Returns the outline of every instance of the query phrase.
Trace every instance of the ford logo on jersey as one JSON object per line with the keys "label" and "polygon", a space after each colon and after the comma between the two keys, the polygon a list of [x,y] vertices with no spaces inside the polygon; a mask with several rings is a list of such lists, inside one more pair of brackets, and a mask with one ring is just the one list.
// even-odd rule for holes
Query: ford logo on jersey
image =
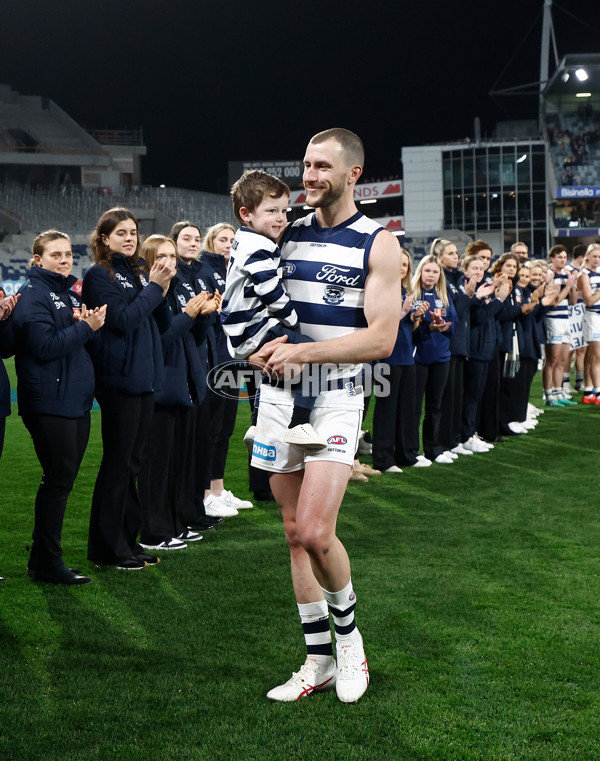
{"label": "ford logo on jersey", "polygon": [[342,446],[347,444],[347,438],[343,436],[339,435],[335,435],[328,438],[327,441],[328,444],[334,446]]}
{"label": "ford logo on jersey", "polygon": [[275,461],[276,457],[276,451],[275,447],[267,445],[254,441],[252,452],[253,456],[263,460],[271,462]]}

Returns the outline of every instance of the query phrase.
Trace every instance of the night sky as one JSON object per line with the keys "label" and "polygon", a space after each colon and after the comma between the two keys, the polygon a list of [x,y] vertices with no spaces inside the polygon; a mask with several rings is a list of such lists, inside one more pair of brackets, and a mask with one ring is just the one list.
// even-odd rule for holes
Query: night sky
{"label": "night sky", "polygon": [[[301,159],[309,136],[322,129],[340,125],[355,130],[365,141],[367,153],[366,177],[398,175],[401,146],[460,139],[473,135],[473,117],[480,116],[484,137],[499,119],[536,118],[537,98],[490,98],[489,90],[538,80],[542,0],[382,2],[350,0],[295,3],[167,0],[60,0],[56,3],[4,0],[0,28],[0,80],[23,94],[47,95],[86,128],[143,128],[148,155],[143,164],[144,182],[225,192],[229,159]],[[598,0],[560,0],[553,13],[560,55],[599,51],[600,13]]]}

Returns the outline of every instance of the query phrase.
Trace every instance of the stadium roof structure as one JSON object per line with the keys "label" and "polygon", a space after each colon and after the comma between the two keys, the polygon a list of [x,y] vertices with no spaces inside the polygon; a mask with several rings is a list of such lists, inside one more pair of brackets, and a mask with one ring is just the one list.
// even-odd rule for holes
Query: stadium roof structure
{"label": "stadium roof structure", "polygon": [[576,103],[585,98],[600,99],[600,54],[571,54],[563,57],[544,88],[544,97],[550,101],[558,99],[564,104],[571,102]]}

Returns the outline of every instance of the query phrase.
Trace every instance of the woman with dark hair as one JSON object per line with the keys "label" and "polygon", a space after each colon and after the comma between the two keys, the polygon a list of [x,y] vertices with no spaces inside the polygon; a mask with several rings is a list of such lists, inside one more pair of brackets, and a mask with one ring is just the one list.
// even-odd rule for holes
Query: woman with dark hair
{"label": "woman with dark hair", "polygon": [[504,300],[508,295],[510,286],[506,283],[498,288],[494,282],[485,278],[486,261],[476,255],[464,255],[461,262],[465,280],[476,280],[475,296],[470,305],[469,328],[469,357],[465,364],[463,404],[461,418],[460,439],[463,449],[475,453],[489,452],[490,446],[477,437],[477,412],[483,396],[489,362],[497,355],[497,349],[495,315],[502,308]]}
{"label": "woman with dark hair", "polygon": [[71,275],[73,260],[70,238],[64,233],[49,229],[34,240],[32,267],[11,318],[14,340],[19,413],[32,438],[43,472],[35,503],[35,522],[28,571],[35,580],[72,585],[90,583],[90,579],[67,567],[62,558],[61,539],[63,520],[67,502],[89,439],[90,415],[94,394],[94,371],[86,346],[105,322],[106,305],[97,305],[93,311],[86,308],[70,289],[77,279]]}
{"label": "woman with dark hair", "polygon": [[141,527],[141,510],[137,483],[154,405],[154,393],[161,385],[163,368],[158,319],[163,330],[168,323],[165,299],[170,282],[175,273],[175,265],[169,258],[155,262],[148,275],[143,270],[139,255],[138,222],[129,210],[118,207],[109,210],[102,215],[89,241],[95,264],[86,274],[83,281],[83,300],[92,307],[105,303],[108,307],[106,323],[93,357],[96,374],[96,397],[101,407],[103,455],[93,495],[87,558],[96,564],[111,565],[123,570],[136,570],[157,562],[157,558],[145,552],[136,540]]}
{"label": "woman with dark hair", "polygon": [[510,292],[497,316],[499,327],[499,426],[501,435],[520,435],[528,432],[530,426],[522,425],[526,417],[527,398],[529,389],[525,364],[521,362],[521,354],[525,348],[523,326],[523,321],[533,310],[535,305],[526,297],[522,288],[518,286],[520,262],[515,254],[505,253],[494,264],[491,273],[494,278],[507,280],[511,285]]}
{"label": "woman with dark hair", "polygon": [[178,260],[178,275],[187,294],[207,293],[209,300],[205,303],[204,312],[207,318],[200,331],[195,330],[194,335],[201,368],[203,372],[202,401],[194,410],[192,426],[193,440],[187,452],[193,463],[191,476],[194,480],[195,505],[196,521],[193,525],[200,531],[209,529],[227,517],[238,514],[236,509],[222,505],[219,501],[208,498],[205,505],[205,495],[210,494],[212,451],[210,427],[210,404],[207,392],[206,376],[209,370],[209,348],[208,335],[214,336],[214,328],[218,321],[218,313],[210,317],[210,312],[218,312],[222,301],[221,288],[210,271],[198,258],[202,248],[202,239],[200,228],[191,221],[182,221],[175,224],[171,230],[170,237],[176,243]]}

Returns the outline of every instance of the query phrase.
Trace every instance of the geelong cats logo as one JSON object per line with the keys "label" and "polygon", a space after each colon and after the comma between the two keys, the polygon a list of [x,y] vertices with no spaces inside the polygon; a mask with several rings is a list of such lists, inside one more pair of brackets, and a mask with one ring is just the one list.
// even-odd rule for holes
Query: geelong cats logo
{"label": "geelong cats logo", "polygon": [[345,289],[340,286],[330,285],[325,287],[323,299],[326,303],[335,305],[344,302]]}

